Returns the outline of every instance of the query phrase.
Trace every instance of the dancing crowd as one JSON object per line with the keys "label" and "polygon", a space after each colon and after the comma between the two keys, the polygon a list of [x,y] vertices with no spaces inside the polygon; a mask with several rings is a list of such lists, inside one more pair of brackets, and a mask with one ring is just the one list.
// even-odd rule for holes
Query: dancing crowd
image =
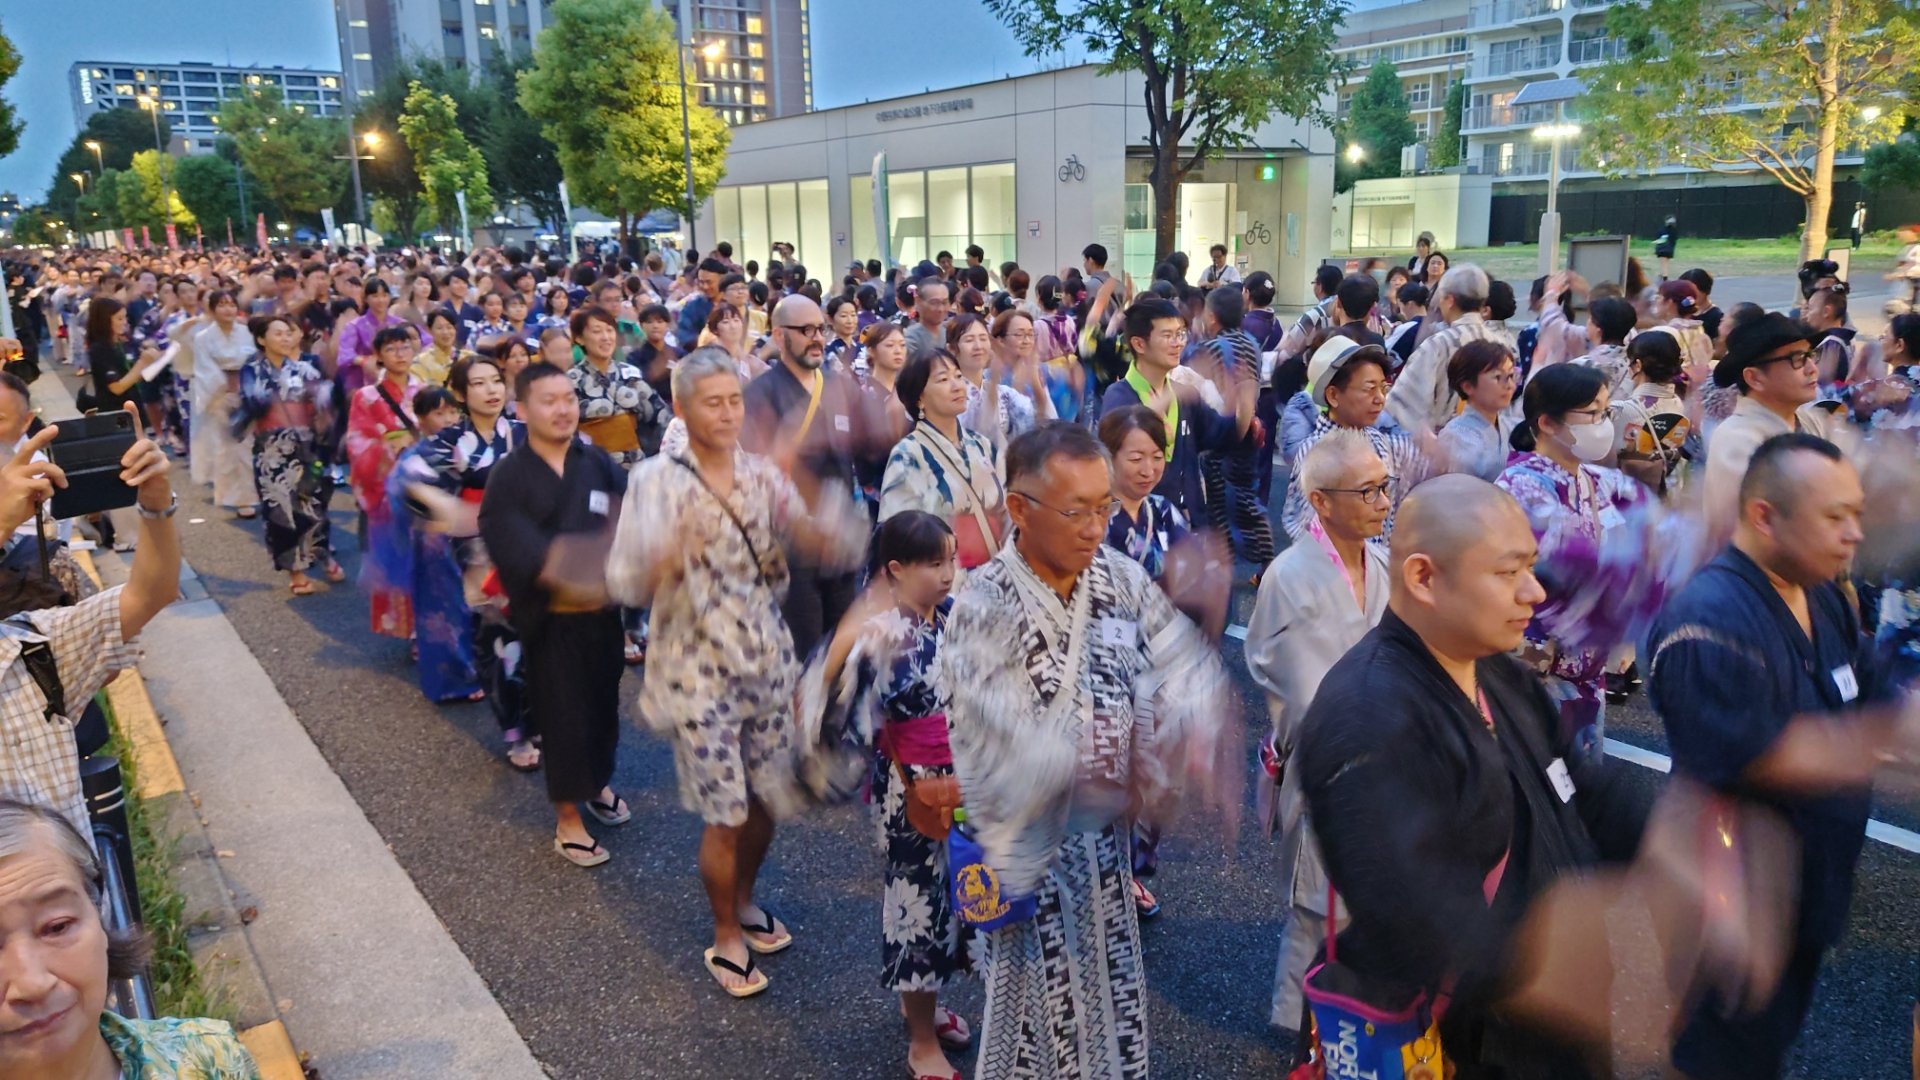
{"label": "dancing crowd", "polygon": [[[1690,953],[1671,934],[1672,1066],[1697,1078],[1779,1076],[1846,913],[1875,770],[1912,741],[1896,695],[1920,668],[1920,582],[1896,512],[1915,453],[1920,314],[1896,314],[1878,339],[1856,332],[1837,266],[1808,262],[1792,311],[1715,304],[1709,271],[1591,283],[1564,271],[1514,287],[1422,239],[1405,265],[1320,265],[1303,312],[1284,316],[1275,278],[1213,252],[1196,274],[1177,252],[1139,285],[1095,243],[1073,267],[990,266],[977,246],[905,268],[860,261],[818,277],[783,248],[740,265],[731,247],[566,259],[518,250],[63,251],[22,257],[10,278],[26,353],[80,375],[83,411],[132,407],[234,518],[260,518],[267,556],[295,599],[347,581],[332,522],[348,489],[371,631],[409,642],[429,701],[488,703],[510,767],[542,775],[555,818],[554,857],[588,868],[611,859],[594,834],[633,818],[613,783],[624,671],[641,672],[633,716],[672,745],[681,803],[704,823],[697,864],[714,919],[704,965],[729,996],[761,994],[794,933],[755,893],[777,827],[824,803],[870,801],[883,854],[880,982],[900,997],[913,1076],[958,1077],[951,1055],[977,1042],[981,1079],[1147,1075],[1144,921],[1159,913],[1156,848],[1178,813],[1234,821],[1251,761],[1259,820],[1278,841],[1283,928],[1270,1017],[1310,1070],[1354,1060],[1337,1018],[1357,1015],[1437,1076],[1610,1076],[1609,1028],[1538,988],[1565,958],[1537,950],[1544,898],[1609,864],[1687,863],[1703,841],[1615,774],[1604,753],[1607,709],[1642,691],[1668,730],[1677,782],[1707,791],[1700,815],[1765,811],[1798,840],[1781,946],[1731,929]],[[1243,659],[1271,722],[1248,747],[1221,643],[1235,589],[1253,592]],[[971,974],[987,986],[980,1036],[940,993]],[[140,529],[116,510],[95,524],[103,542],[132,548]],[[1671,919],[1698,929],[1711,903],[1693,894]],[[1711,900],[1782,884],[1713,881]],[[1729,968],[1772,973],[1729,989]]]}

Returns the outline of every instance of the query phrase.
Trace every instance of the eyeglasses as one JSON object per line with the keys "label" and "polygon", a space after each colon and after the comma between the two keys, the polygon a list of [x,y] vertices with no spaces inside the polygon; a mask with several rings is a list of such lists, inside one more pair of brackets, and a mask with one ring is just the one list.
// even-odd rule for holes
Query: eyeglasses
{"label": "eyeglasses", "polygon": [[1020,497],[1061,517],[1070,527],[1078,528],[1090,522],[1104,523],[1110,520],[1118,504],[1117,500],[1110,499],[1094,507],[1084,509],[1064,510],[1056,508],[1025,492],[1015,490],[1008,493]]}
{"label": "eyeglasses", "polygon": [[1035,333],[1031,330],[1024,331],[1011,331],[1002,336],[1018,341],[1033,341],[1036,337]]}
{"label": "eyeglasses", "polygon": [[1788,364],[1791,370],[1801,373],[1814,364],[1814,352],[1809,349],[1803,349],[1786,355],[1766,358],[1754,363],[1752,367],[1763,367],[1770,364],[1783,362]]}
{"label": "eyeglasses", "polygon": [[1387,499],[1397,478],[1389,477],[1384,482],[1353,489],[1321,488],[1321,492],[1328,493],[1350,494],[1358,496],[1367,506],[1377,505]]}
{"label": "eyeglasses", "polygon": [[1177,330],[1169,330],[1155,331],[1153,335],[1154,340],[1169,343],[1182,343],[1189,339],[1189,331],[1185,329]]}
{"label": "eyeglasses", "polygon": [[1589,424],[1598,422],[1612,413],[1614,406],[1610,404],[1607,408],[1570,410],[1563,414],[1566,417],[1586,417]]}
{"label": "eyeglasses", "polygon": [[801,333],[811,337],[824,337],[826,328],[824,324],[818,323],[803,325],[784,325],[779,328]]}

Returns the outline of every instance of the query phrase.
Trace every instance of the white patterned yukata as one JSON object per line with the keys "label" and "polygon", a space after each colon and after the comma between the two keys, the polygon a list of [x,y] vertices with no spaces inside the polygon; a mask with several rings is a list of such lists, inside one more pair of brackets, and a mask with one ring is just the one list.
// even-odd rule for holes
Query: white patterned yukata
{"label": "white patterned yukata", "polygon": [[1188,755],[1212,755],[1227,713],[1217,708],[1227,689],[1218,655],[1137,564],[1103,545],[1065,603],[1012,546],[971,574],[954,605],[938,667],[949,697],[950,740],[972,831],[1007,896],[1036,895],[1036,916],[983,934],[986,1004],[976,1080],[1147,1076],[1148,1065],[1145,978],[1126,833],[1132,791],[1150,812],[1166,806]]}

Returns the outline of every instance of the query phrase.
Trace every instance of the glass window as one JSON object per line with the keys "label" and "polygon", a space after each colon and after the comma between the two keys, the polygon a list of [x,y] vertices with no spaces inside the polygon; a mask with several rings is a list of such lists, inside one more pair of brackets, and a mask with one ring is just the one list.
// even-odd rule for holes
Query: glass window
{"label": "glass window", "polygon": [[992,266],[1014,258],[1016,243],[1015,167],[1012,162],[975,166],[971,171],[972,199],[971,242],[980,245],[986,252],[986,262]]}
{"label": "glass window", "polygon": [[810,270],[811,275],[821,280],[824,290],[830,294],[837,291],[837,284],[843,273],[831,245],[830,214],[828,200],[828,183],[825,178],[799,182],[797,186],[800,219],[799,234],[796,239],[797,255]]}
{"label": "glass window", "polygon": [[799,220],[797,208],[797,184],[789,182],[769,185],[768,189],[770,242],[756,252],[764,263],[767,259],[773,243],[782,242],[795,244],[797,255],[799,244]]}
{"label": "glass window", "polygon": [[879,257],[881,253],[877,241],[874,223],[873,194],[870,172],[852,175],[849,179],[850,227],[851,256],[864,260]]}
{"label": "glass window", "polygon": [[1151,280],[1155,238],[1154,201],[1151,186],[1145,183],[1125,184],[1125,207],[1122,261],[1122,268],[1140,281]]}
{"label": "glass window", "polygon": [[713,216],[716,239],[724,239],[738,236],[740,231],[740,202],[738,189],[734,187],[724,187],[716,190],[713,199]]}
{"label": "glass window", "polygon": [[772,238],[769,234],[769,227],[767,207],[767,189],[765,185],[740,186],[741,214],[740,234],[735,239],[736,260],[742,264],[756,252],[763,254],[769,250]]}
{"label": "glass window", "polygon": [[970,242],[969,213],[968,170],[963,167],[928,171],[926,175],[928,214],[927,237],[928,249],[936,253],[944,249],[958,256]]}
{"label": "glass window", "polygon": [[923,171],[888,173],[887,177],[890,218],[889,223],[894,262],[910,265],[931,257],[927,244],[927,213]]}

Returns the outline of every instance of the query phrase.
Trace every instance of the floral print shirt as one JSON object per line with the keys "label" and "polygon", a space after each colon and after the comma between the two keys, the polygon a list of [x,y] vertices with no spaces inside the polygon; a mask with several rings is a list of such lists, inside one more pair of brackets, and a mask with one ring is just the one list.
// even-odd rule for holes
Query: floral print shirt
{"label": "floral print shirt", "polygon": [[633,416],[639,434],[640,448],[612,454],[616,461],[628,469],[659,448],[671,411],[645,378],[640,368],[615,358],[604,373],[583,357],[569,371],[569,377],[580,400],[582,423],[628,413]]}
{"label": "floral print shirt", "polygon": [[101,1034],[120,1065],[122,1080],[260,1080],[261,1072],[229,1023],[210,1019],[181,1019],[131,1020],[109,1011],[102,1013],[99,1023]]}
{"label": "floral print shirt", "polygon": [[1116,505],[1108,526],[1105,543],[1141,565],[1155,582],[1160,581],[1164,573],[1166,552],[1189,534],[1188,524],[1180,511],[1161,495],[1150,493],[1142,503],[1140,517],[1136,519],[1127,513],[1123,506]]}
{"label": "floral print shirt", "polygon": [[994,446],[981,434],[960,427],[960,442],[957,446],[938,430],[923,422],[890,451],[880,490],[879,520],[883,521],[905,510],[923,510],[951,523],[960,513],[970,514],[977,498],[989,519],[1005,516],[1000,457]]}

